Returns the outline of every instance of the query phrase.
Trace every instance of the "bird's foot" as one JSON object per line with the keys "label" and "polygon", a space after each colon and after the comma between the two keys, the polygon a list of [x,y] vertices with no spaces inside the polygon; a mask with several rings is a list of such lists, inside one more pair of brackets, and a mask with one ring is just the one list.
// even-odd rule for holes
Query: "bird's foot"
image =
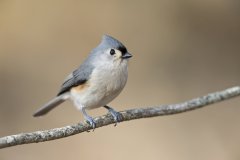
{"label": "bird's foot", "polygon": [[96,127],[96,123],[93,118],[89,116],[86,112],[84,107],[81,107],[81,110],[83,114],[85,119],[87,122],[88,123],[92,126],[93,130],[93,132]]}
{"label": "bird's foot", "polygon": [[110,113],[113,117],[115,122],[116,122],[114,126],[118,125],[116,124],[119,123],[123,120],[122,115],[118,112],[116,111],[112,108],[108,106],[104,106]]}
{"label": "bird's foot", "polygon": [[87,122],[88,123],[92,126],[93,130],[93,132],[96,127],[96,123],[93,118],[89,116],[85,116],[85,118]]}

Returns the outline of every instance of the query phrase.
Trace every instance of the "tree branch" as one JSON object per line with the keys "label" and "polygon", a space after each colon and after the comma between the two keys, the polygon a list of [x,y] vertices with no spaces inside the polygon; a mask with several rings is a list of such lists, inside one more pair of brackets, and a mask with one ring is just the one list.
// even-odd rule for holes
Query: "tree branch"
{"label": "tree branch", "polygon": [[[200,108],[211,104],[229,99],[240,95],[240,86],[236,86],[219,92],[211,93],[207,95],[187,101],[182,103],[176,104],[164,105],[146,108],[140,108],[132,109],[120,112],[122,116],[122,121],[127,121],[136,119],[153,117],[167,115],[180,113]],[[38,131],[30,133],[19,133],[21,134],[7,136],[0,138],[0,148],[4,148],[23,144],[43,142],[53,140],[70,136],[87,131],[92,129],[90,125],[86,122],[82,122],[74,125],[42,131]],[[115,123],[114,120],[110,114],[106,114],[108,115],[101,116],[94,119],[96,122],[96,128],[104,126]]]}

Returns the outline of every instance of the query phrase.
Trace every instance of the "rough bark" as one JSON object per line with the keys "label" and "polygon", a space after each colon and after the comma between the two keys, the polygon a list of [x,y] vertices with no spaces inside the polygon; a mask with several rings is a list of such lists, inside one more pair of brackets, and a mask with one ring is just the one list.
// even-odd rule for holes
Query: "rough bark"
{"label": "rough bark", "polygon": [[[193,99],[182,103],[166,105],[156,106],[145,108],[140,108],[132,109],[120,112],[122,116],[122,121],[127,121],[136,119],[153,117],[167,115],[180,113],[200,108],[211,104],[229,99],[240,95],[240,86],[236,86],[222,91],[208,94],[204,96]],[[39,131],[28,133],[22,133],[14,135],[11,135],[0,138],[0,148],[4,148],[23,144],[43,142],[53,140],[70,136],[91,130],[91,126],[86,122],[82,122],[74,125],[64,126],[66,127],[52,129],[43,131]],[[104,126],[115,123],[114,120],[110,114],[108,114],[103,116],[97,117],[94,119],[96,122],[96,128]]]}

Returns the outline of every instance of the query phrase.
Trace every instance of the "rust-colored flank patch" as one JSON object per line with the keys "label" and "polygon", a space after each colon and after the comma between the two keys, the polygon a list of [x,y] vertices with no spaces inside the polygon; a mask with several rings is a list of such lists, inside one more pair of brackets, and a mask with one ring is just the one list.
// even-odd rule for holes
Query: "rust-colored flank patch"
{"label": "rust-colored flank patch", "polygon": [[84,83],[84,84],[79,85],[75,87],[72,87],[71,90],[75,92],[81,92],[88,87],[89,87],[89,84],[88,83]]}

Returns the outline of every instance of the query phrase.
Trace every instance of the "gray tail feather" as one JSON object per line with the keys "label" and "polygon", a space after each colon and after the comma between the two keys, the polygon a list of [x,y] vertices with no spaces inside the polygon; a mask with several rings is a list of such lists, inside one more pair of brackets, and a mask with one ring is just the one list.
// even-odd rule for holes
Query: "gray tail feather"
{"label": "gray tail feather", "polygon": [[58,106],[58,105],[62,103],[69,98],[69,94],[67,93],[60,95],[56,97],[40,108],[33,114],[34,117],[38,117],[46,114],[51,110]]}

